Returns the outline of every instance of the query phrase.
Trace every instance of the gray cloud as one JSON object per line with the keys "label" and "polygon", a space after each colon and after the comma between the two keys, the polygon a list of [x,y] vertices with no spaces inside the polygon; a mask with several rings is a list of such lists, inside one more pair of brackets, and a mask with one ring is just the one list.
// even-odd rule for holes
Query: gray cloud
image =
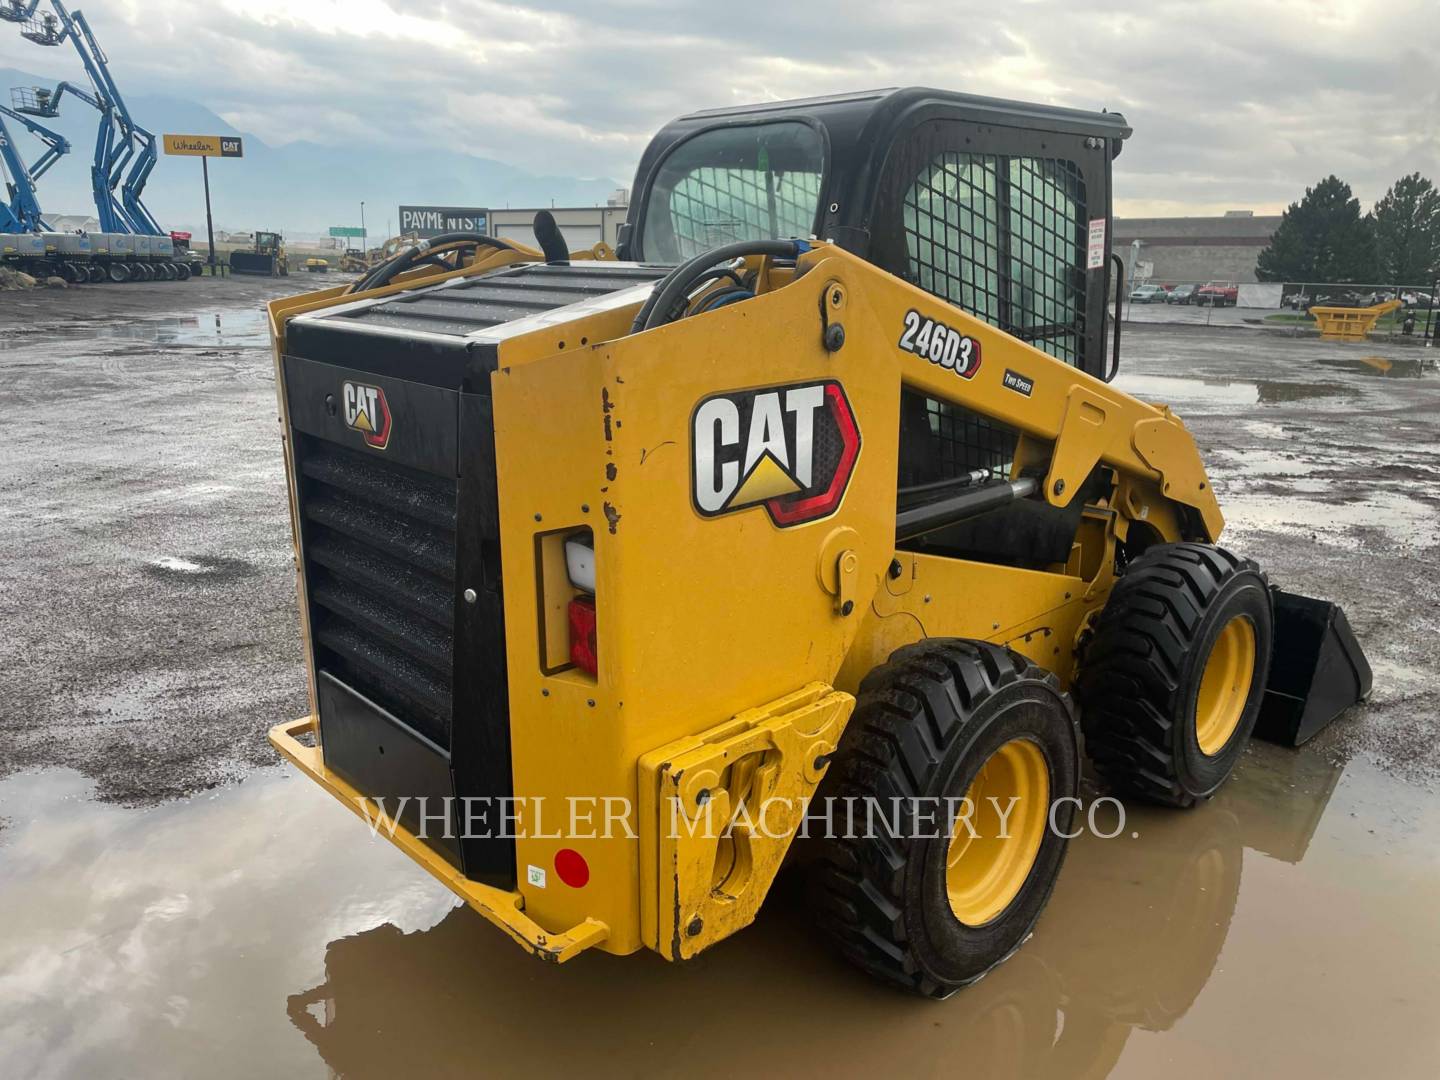
{"label": "gray cloud", "polygon": [[[1292,0],[1214,0],[1118,12],[1106,4],[1041,0],[1004,4],[892,0],[884,4],[807,0],[733,3],[722,9],[685,0],[533,0],[522,7],[481,0],[223,1],[149,0],[144,4],[95,6],[88,12],[126,88],[195,99],[267,143],[303,141],[404,153],[426,144],[504,160],[532,171],[627,179],[648,136],[669,117],[703,106],[911,83],[1125,112],[1137,132],[1117,164],[1116,203],[1121,212],[1212,212],[1234,207],[1277,210],[1325,173],[1338,172],[1369,202],[1406,171],[1440,173],[1440,55],[1425,39],[1433,30],[1433,0],[1331,4]],[[39,67],[38,51],[0,25],[0,65]]]}

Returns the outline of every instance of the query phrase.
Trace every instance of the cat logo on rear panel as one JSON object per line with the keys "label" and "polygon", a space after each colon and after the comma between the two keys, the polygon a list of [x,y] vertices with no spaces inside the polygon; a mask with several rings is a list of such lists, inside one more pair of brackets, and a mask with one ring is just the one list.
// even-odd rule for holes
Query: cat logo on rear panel
{"label": "cat logo on rear panel", "polygon": [[695,508],[702,516],[712,517],[763,505],[775,525],[785,527],[815,520],[835,512],[844,494],[860,450],[860,431],[841,384],[833,380],[720,393],[706,398],[697,405],[692,418],[692,495]]}
{"label": "cat logo on rear panel", "polygon": [[342,387],[342,396],[345,424],[362,435],[366,444],[378,450],[383,450],[387,447],[392,428],[392,417],[382,388],[346,381]]}

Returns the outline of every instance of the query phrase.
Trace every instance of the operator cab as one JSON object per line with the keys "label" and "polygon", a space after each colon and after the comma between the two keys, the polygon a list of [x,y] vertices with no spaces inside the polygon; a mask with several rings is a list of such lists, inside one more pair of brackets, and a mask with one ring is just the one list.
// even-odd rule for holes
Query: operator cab
{"label": "operator cab", "polygon": [[673,264],[734,241],[818,237],[836,244],[1066,362],[1103,378],[1106,371],[1106,300],[1109,283],[1111,162],[1131,130],[1122,115],[1029,104],[922,88],[907,88],[697,112],[674,120],[655,136],[640,159],[619,258]]}
{"label": "operator cab", "polygon": [[[671,122],[654,138],[641,159],[619,257],[671,264],[728,243],[814,236],[833,243],[1096,378],[1112,378],[1118,361],[1118,333],[1107,351],[1106,301],[1111,288],[1111,163],[1131,130],[1122,116],[1008,101],[922,88],[907,88],[694,113]],[[1011,479],[1019,432],[971,409],[906,386],[901,388],[898,510],[919,506],[963,485],[983,485]],[[1034,569],[1064,564],[1069,557],[1085,500],[1079,497],[1063,510],[1030,500],[898,544],[903,549]]]}

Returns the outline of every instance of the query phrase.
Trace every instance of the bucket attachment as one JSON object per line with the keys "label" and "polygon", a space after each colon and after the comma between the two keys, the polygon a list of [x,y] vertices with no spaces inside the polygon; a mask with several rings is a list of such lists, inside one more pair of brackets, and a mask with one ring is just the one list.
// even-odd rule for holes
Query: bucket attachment
{"label": "bucket attachment", "polygon": [[1272,589],[1274,608],[1274,643],[1268,682],[1255,731],[1259,737],[1291,747],[1303,744],[1347,708],[1369,696],[1372,685],[1372,671],[1342,609],[1336,604]]}

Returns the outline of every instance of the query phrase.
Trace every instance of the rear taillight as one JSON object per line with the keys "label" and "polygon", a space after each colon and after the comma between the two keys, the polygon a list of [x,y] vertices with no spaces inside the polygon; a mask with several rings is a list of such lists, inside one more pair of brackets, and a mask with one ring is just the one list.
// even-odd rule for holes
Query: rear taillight
{"label": "rear taillight", "polygon": [[580,595],[571,600],[568,607],[568,617],[570,633],[570,659],[574,665],[593,676],[598,674],[596,615],[594,596]]}

